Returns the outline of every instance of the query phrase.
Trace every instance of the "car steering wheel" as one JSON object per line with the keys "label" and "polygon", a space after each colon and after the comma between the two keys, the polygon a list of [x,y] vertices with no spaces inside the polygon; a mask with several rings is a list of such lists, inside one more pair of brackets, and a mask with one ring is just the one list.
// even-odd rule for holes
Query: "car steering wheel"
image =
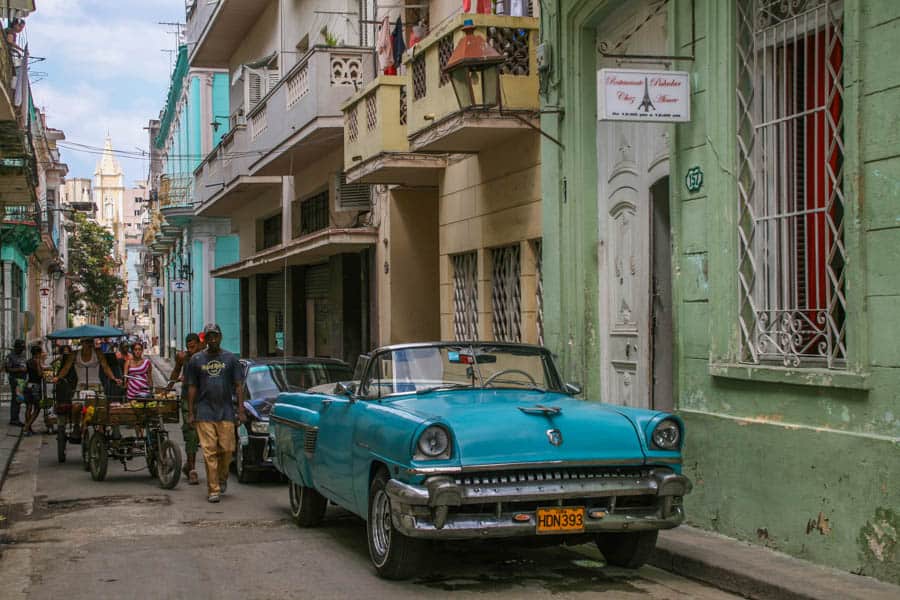
{"label": "car steering wheel", "polygon": [[510,368],[511,369],[506,369],[495,372],[484,381],[483,386],[488,387],[497,378],[502,375],[510,373],[517,373],[525,376],[533,387],[538,387],[538,386],[534,378],[528,373],[520,369]]}

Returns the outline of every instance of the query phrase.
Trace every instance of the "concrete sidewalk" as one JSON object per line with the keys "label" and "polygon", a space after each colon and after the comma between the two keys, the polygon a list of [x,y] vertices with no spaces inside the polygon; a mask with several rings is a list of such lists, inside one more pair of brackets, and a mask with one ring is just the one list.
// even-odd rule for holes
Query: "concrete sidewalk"
{"label": "concrete sidewalk", "polygon": [[[19,426],[5,425],[0,425],[0,490],[2,490],[11,462],[22,437],[23,428]],[[5,415],[9,413],[6,402],[0,405],[0,414]]]}
{"label": "concrete sidewalk", "polygon": [[658,568],[710,584],[721,589],[756,599],[787,599],[791,600],[828,599],[900,600],[900,587],[843,571],[820,566],[765,548],[687,526],[660,533],[656,551],[649,562]]}

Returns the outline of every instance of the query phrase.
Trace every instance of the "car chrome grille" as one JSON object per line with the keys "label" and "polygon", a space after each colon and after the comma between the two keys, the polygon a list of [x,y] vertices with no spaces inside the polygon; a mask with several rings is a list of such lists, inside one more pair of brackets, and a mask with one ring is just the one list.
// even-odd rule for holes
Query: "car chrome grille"
{"label": "car chrome grille", "polygon": [[574,480],[633,478],[650,478],[651,469],[640,467],[606,468],[589,467],[587,468],[575,468],[507,471],[485,472],[478,472],[457,476],[455,480],[456,484],[464,486],[494,484],[509,484],[535,482],[548,482]]}
{"label": "car chrome grille", "polygon": [[304,434],[304,452],[309,455],[315,454],[318,433],[318,429],[307,429]]}

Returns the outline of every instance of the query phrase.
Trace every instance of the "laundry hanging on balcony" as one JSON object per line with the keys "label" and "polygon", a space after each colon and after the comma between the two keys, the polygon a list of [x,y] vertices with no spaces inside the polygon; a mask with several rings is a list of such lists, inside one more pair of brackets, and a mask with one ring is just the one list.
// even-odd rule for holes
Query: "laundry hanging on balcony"
{"label": "laundry hanging on balcony", "polygon": [[[379,29],[376,48],[378,57],[380,70],[386,74],[396,74],[394,63],[392,37],[390,31],[390,24],[388,15],[385,15],[382,20]],[[390,69],[394,73],[389,73]]]}
{"label": "laundry hanging on balcony", "polygon": [[402,21],[399,16],[396,21],[391,39],[393,50],[393,57],[395,65],[398,65],[402,63],[402,57],[406,47],[404,36],[404,30]]}
{"label": "laundry hanging on balcony", "polygon": [[490,0],[472,0],[463,0],[463,11],[467,13],[488,14],[492,13]]}

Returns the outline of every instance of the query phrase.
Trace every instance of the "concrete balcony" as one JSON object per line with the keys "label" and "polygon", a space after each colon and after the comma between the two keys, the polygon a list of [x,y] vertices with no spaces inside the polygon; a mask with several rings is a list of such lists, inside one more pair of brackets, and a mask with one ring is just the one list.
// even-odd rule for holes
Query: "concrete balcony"
{"label": "concrete balcony", "polygon": [[361,48],[317,46],[309,51],[260,101],[244,112],[244,106],[237,109],[230,119],[231,130],[194,172],[195,214],[205,217],[227,217],[237,208],[271,193],[280,193],[283,176],[291,175],[300,166],[340,147],[343,134],[343,123],[340,107],[363,83],[364,75],[373,69],[371,50]]}
{"label": "concrete balcony", "polygon": [[192,67],[205,68],[227,68],[231,57],[246,38],[248,33],[259,18],[276,0],[197,0],[187,20],[186,33],[188,42],[193,44],[189,57],[189,63]]}
{"label": "concrete balcony", "polygon": [[405,76],[390,76],[382,75],[352,97],[342,108],[344,115],[344,162],[347,181],[370,184],[395,184],[407,187],[437,187],[439,174],[447,165],[447,156],[442,154],[418,154],[410,152],[407,135],[409,78]]}
{"label": "concrete balcony", "polygon": [[257,158],[248,154],[249,134],[243,120],[235,117],[232,121],[232,129],[224,136],[219,144],[204,160],[194,172],[195,212],[198,216],[209,217],[227,217],[238,207],[252,201],[263,193],[281,191],[281,177],[277,176],[262,177],[249,175],[250,164]]}
{"label": "concrete balcony", "polygon": [[308,265],[318,263],[332,256],[345,253],[356,253],[373,246],[378,242],[378,233],[376,229],[368,227],[348,228],[329,227],[294,239],[287,243],[268,248],[239,261],[211,271],[210,276],[220,278],[240,278],[257,274],[278,272],[286,266]]}
{"label": "concrete balcony", "polygon": [[[421,152],[476,153],[538,123],[540,103],[536,49],[539,42],[539,22],[537,18],[494,15],[470,15],[460,14],[436,29],[415,46],[415,53],[403,61],[411,82],[408,126],[410,151]],[[507,59],[501,66],[500,85],[502,108],[461,110],[448,77],[442,75],[442,69],[464,33],[462,27],[466,19],[471,19],[476,27],[475,34],[482,36]]]}
{"label": "concrete balcony", "polygon": [[373,74],[373,56],[371,50],[363,48],[316,46],[307,53],[272,89],[260,102],[247,111],[247,127],[249,135],[247,150],[256,158],[250,166],[250,173],[254,175],[291,175],[294,168],[340,147],[343,136],[343,118],[340,108]]}

